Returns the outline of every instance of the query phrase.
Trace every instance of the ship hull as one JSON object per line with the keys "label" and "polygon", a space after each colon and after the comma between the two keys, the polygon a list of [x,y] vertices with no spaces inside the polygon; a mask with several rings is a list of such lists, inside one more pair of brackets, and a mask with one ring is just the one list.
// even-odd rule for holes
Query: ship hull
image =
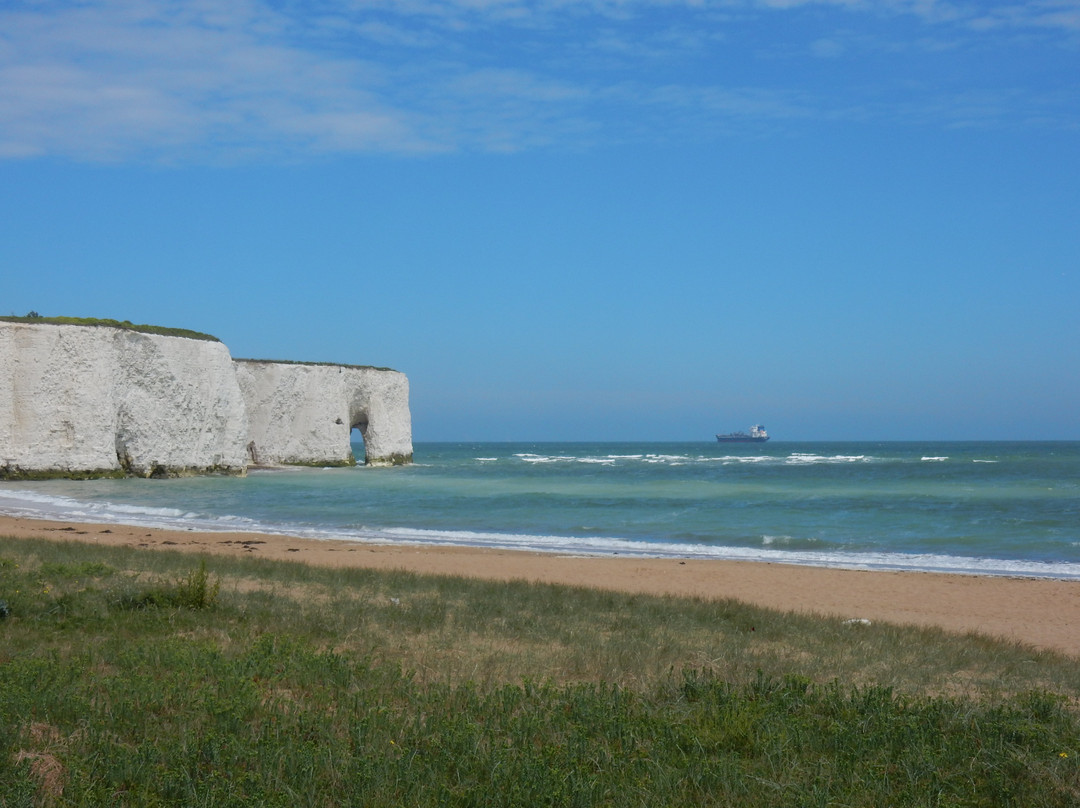
{"label": "ship hull", "polygon": [[716,435],[718,443],[763,443],[769,440],[769,437],[731,436]]}

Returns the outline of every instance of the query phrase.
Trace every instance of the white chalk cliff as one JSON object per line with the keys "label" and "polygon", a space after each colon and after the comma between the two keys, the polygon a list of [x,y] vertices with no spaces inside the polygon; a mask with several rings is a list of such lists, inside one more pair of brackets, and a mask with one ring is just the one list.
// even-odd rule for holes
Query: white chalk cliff
{"label": "white chalk cliff", "polygon": [[410,462],[412,456],[411,417],[408,405],[408,379],[403,373],[382,369],[336,365],[299,364],[254,360],[236,360],[236,374],[248,411],[250,441],[247,448],[253,464],[294,464],[315,465],[352,463],[349,436],[353,428],[359,429],[364,440],[366,461],[369,465],[389,465]]}
{"label": "white chalk cliff", "polygon": [[400,373],[369,368],[233,361],[226,346],[217,341],[151,334],[116,327],[0,322],[0,478],[116,474],[155,476],[201,473],[243,474],[251,463],[337,464],[351,462],[350,429],[358,426],[365,441],[367,461],[373,465],[410,462],[412,451],[407,377]]}

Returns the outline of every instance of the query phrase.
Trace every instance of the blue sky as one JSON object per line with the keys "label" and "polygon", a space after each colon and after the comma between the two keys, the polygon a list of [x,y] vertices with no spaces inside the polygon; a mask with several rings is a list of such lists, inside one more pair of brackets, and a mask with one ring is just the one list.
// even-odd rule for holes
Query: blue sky
{"label": "blue sky", "polygon": [[97,316],[191,328],[217,334],[236,355],[393,366],[411,377],[415,440],[700,440],[762,421],[777,439],[1080,439],[1080,1],[1001,2],[802,0],[232,0],[4,0],[0,5],[0,313]]}

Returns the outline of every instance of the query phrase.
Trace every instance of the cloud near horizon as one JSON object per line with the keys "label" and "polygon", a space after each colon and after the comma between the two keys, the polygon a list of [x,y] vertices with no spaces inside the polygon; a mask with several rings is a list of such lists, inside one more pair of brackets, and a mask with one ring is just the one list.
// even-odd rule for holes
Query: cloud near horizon
{"label": "cloud near horizon", "polygon": [[[582,2],[505,0],[327,0],[277,7],[261,0],[154,2],[123,0],[16,2],[0,11],[0,159],[59,157],[78,161],[191,163],[300,159],[346,153],[510,152],[554,145],[577,148],[598,142],[709,137],[736,129],[764,131],[786,120],[907,120],[953,125],[950,98],[991,98],[963,124],[997,125],[1014,118],[1057,127],[1077,127],[1075,84],[1036,93],[1011,83],[928,89],[909,82],[903,93],[884,81],[869,89],[860,80],[857,60],[846,78],[818,82],[799,77],[815,64],[914,49],[929,36],[988,52],[1037,44],[1076,55],[1080,3],[1061,0],[991,6],[917,0],[871,3],[855,0],[763,0],[740,2],[640,0]],[[795,19],[809,9],[827,14]]]}

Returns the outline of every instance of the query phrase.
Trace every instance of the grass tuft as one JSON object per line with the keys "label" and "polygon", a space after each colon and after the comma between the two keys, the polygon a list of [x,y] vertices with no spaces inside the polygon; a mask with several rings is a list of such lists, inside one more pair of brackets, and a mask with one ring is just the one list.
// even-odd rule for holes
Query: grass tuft
{"label": "grass tuft", "polygon": [[198,567],[168,586],[160,584],[142,588],[134,592],[123,592],[116,599],[116,606],[122,609],[169,608],[181,608],[191,610],[201,610],[213,608],[220,592],[220,579],[212,579],[207,571],[205,559],[201,559]]}

